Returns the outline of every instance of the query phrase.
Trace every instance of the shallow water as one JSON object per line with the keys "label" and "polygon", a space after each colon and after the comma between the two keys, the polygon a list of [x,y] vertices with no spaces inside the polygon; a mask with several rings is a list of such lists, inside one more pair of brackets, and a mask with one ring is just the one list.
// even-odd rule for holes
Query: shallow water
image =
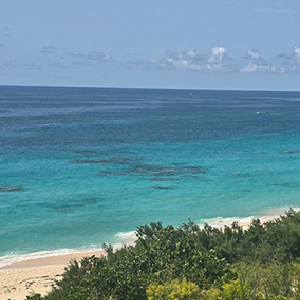
{"label": "shallow water", "polygon": [[5,260],[44,251],[63,251],[60,249],[77,249],[99,247],[102,242],[121,243],[138,226],[155,220],[176,226],[191,219],[199,223],[212,219],[220,221],[264,215],[276,210],[300,206],[300,92],[257,92],[110,89],[78,88],[4,87],[0,87],[0,254]]}

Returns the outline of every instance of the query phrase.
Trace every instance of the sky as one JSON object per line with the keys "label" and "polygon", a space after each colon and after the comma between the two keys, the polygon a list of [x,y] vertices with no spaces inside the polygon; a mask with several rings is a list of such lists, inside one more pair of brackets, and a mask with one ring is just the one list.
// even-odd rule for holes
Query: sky
{"label": "sky", "polygon": [[263,90],[300,90],[300,0],[294,0],[158,0],[0,0],[0,85],[27,85],[60,86],[149,88]]}

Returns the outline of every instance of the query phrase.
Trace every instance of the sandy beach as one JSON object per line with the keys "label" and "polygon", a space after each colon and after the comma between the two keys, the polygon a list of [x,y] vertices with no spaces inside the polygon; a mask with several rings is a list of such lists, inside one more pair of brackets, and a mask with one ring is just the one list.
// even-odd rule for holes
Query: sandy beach
{"label": "sandy beach", "polygon": [[55,279],[60,279],[65,267],[66,267],[71,260],[80,260],[84,257],[87,257],[93,255],[100,256],[105,254],[104,250],[95,252],[85,252],[66,255],[42,258],[18,262],[0,269],[0,300],[14,299],[15,300],[21,300],[25,299],[27,295],[34,293],[39,293],[43,296],[53,288]]}

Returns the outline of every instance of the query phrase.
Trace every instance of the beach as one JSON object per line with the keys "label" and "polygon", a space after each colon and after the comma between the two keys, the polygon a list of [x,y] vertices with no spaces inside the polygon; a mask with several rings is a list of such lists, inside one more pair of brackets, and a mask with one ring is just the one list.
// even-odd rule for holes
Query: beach
{"label": "beach", "polygon": [[65,267],[66,267],[71,260],[80,260],[84,257],[88,257],[93,255],[98,256],[105,255],[105,251],[101,250],[96,252],[85,252],[66,255],[47,257],[18,262],[0,269],[0,300],[6,300],[10,298],[16,300],[22,300],[26,298],[26,295],[30,295],[33,293],[37,293],[44,295],[51,290],[54,285],[55,281],[60,279]]}

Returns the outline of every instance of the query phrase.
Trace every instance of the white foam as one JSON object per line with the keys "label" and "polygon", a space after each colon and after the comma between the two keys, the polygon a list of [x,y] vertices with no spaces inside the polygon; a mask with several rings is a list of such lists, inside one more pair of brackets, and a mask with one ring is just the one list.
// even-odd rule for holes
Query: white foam
{"label": "white foam", "polygon": [[[86,252],[86,253],[91,252],[96,252],[104,249],[95,245],[91,245],[90,247],[75,249],[62,249],[50,251],[43,251],[25,254],[16,253],[12,253],[2,257],[0,257],[0,268],[11,265],[15,263],[25,261],[42,258],[52,257],[79,253]],[[133,245],[136,238],[135,231],[130,231],[128,232],[120,232],[115,235],[115,241],[113,244],[113,248],[116,249],[121,248],[124,244],[129,245]]]}
{"label": "white foam", "polygon": [[[62,249],[50,251],[43,251],[25,254],[14,253],[1,257],[0,258],[0,268],[11,265],[18,262],[26,261],[35,259],[51,257],[81,253],[98,252],[104,249],[96,245],[92,245],[88,247],[76,249]],[[125,245],[133,245],[136,238],[135,231],[131,231],[127,232],[120,232],[115,235],[115,241],[112,245],[114,249],[117,249],[123,247],[125,243]]]}
{"label": "white foam", "polygon": [[136,239],[137,239],[136,235],[136,231],[131,231],[127,232],[120,232],[115,235],[116,241],[117,239],[117,245],[116,243],[117,248],[123,245],[124,244],[129,245],[133,245]]}
{"label": "white foam", "polygon": [[115,235],[116,238],[124,240],[131,239],[136,239],[136,231],[131,231],[127,232],[120,232]]}
{"label": "white foam", "polygon": [[250,216],[248,217],[243,218],[237,217],[230,217],[224,218],[226,217],[220,217],[209,219],[202,219],[200,222],[200,227],[203,227],[205,223],[206,223],[213,227],[222,227],[226,225],[230,225],[234,222],[238,222],[239,224],[243,224],[250,223],[252,219],[253,219],[257,218],[254,216]]}
{"label": "white foam", "polygon": [[11,265],[18,262],[36,259],[43,258],[59,256],[73,254],[85,252],[94,252],[104,250],[101,248],[82,248],[80,249],[63,249],[51,251],[44,251],[25,254],[16,254],[12,253],[8,255],[1,257],[0,258],[0,268]]}
{"label": "white foam", "polygon": [[266,211],[264,215],[253,216],[243,217],[219,217],[208,219],[201,219],[199,223],[200,227],[203,227],[205,223],[206,223],[213,227],[222,227],[226,225],[229,226],[234,222],[238,222],[240,225],[245,226],[249,224],[250,224],[253,219],[259,219],[263,222],[265,222],[272,219],[278,218],[282,215],[283,215],[291,208],[296,212],[300,212],[300,208],[298,207],[288,206],[284,206],[284,207],[276,209],[270,209]]}

